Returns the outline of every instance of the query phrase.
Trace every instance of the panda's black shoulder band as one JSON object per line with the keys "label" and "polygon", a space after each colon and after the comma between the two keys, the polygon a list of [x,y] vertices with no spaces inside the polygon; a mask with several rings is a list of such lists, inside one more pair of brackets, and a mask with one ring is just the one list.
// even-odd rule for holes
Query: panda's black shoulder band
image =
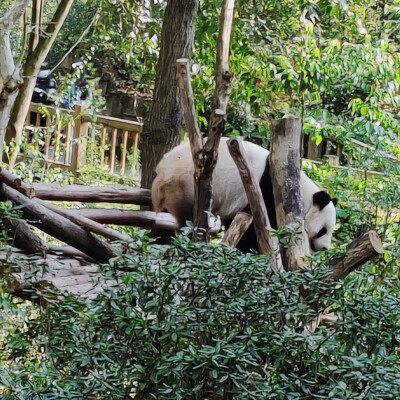
{"label": "panda's black shoulder band", "polygon": [[325,206],[327,206],[332,199],[329,194],[325,191],[320,191],[313,194],[313,204],[319,207],[321,211]]}
{"label": "panda's black shoulder band", "polygon": [[273,191],[273,187],[272,182],[270,175],[270,162],[268,156],[266,163],[265,169],[260,181],[260,187],[267,211],[268,216],[270,224],[273,229],[277,229],[277,221]]}

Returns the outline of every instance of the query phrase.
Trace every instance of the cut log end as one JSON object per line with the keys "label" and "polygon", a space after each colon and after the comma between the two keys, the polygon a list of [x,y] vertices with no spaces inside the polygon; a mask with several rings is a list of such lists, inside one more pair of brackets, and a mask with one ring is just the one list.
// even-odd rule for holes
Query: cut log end
{"label": "cut log end", "polygon": [[185,64],[189,62],[189,59],[187,58],[182,57],[184,58],[180,58],[176,60],[176,64]]}
{"label": "cut log end", "polygon": [[344,279],[347,275],[353,271],[382,253],[384,251],[382,243],[378,235],[375,231],[369,231],[356,239],[347,246],[348,253],[344,255],[338,255],[327,261],[326,265],[330,267],[332,271],[331,275],[327,278],[337,281]]}
{"label": "cut log end", "polygon": [[215,115],[217,116],[221,116],[221,117],[225,116],[226,112],[224,110],[220,109],[215,109],[217,110],[214,110]]}
{"label": "cut log end", "polygon": [[[376,253],[376,255],[382,254],[384,251],[382,242],[379,236],[376,231],[371,230],[371,231],[366,232],[363,236],[365,242],[370,246],[371,250],[372,251]],[[353,241],[349,246],[349,250],[351,248],[356,248],[358,247],[353,247],[357,245],[357,241]]]}

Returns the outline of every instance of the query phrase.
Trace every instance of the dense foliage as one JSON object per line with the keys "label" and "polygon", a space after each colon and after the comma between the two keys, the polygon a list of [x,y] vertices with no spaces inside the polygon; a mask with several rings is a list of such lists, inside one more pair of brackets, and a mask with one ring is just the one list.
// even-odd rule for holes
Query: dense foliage
{"label": "dense foliage", "polygon": [[[103,294],[94,300],[85,302],[67,298],[54,304],[38,317],[36,309],[24,310],[3,296],[1,316],[14,315],[15,322],[5,337],[0,338],[0,384],[4,386],[3,399],[128,399],[297,399],[310,397],[316,399],[386,399],[399,397],[400,362],[397,355],[400,338],[400,298],[389,276],[373,283],[366,271],[353,274],[345,284],[334,291],[323,279],[328,272],[316,259],[312,270],[304,273],[279,273],[270,269],[266,257],[247,255],[221,247],[190,243],[186,237],[179,237],[173,245],[166,247],[150,246],[145,236],[138,235],[128,253],[103,266],[103,274],[108,283]],[[309,302],[316,299],[339,317],[334,327],[322,327],[312,334],[305,326],[316,316],[306,302],[299,301],[298,288],[300,284],[313,292]]]}

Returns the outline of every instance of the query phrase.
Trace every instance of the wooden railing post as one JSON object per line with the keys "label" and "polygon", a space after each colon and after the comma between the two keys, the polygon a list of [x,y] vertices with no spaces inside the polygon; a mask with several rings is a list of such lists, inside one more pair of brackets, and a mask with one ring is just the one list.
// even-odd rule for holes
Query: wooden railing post
{"label": "wooden railing post", "polygon": [[73,113],[75,124],[73,130],[73,144],[72,149],[71,168],[72,172],[76,174],[79,167],[86,164],[86,153],[88,130],[88,123],[87,119],[83,118],[83,115],[87,106],[75,105],[74,108],[74,115]]}

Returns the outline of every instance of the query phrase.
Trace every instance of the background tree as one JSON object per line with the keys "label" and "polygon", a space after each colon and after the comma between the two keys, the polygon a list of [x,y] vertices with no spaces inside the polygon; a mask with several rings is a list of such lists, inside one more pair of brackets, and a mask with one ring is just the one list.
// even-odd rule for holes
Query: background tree
{"label": "background tree", "polygon": [[23,15],[30,0],[19,0],[0,19],[0,153],[1,153],[5,136],[6,129],[12,107],[19,89],[22,83],[22,79],[19,65],[16,65],[13,54],[10,40],[10,36],[13,29],[18,22],[18,19]]}
{"label": "background tree", "polygon": [[13,165],[17,156],[19,147],[18,146],[22,136],[23,126],[28,112],[38,73],[48,54],[55,40],[60,29],[66,18],[74,0],[61,0],[55,12],[51,21],[49,22],[44,30],[40,32],[40,38],[37,40],[34,32],[29,54],[27,56],[22,69],[23,81],[20,87],[13,103],[11,113],[9,117],[5,139],[8,144],[14,138],[17,144],[17,148],[9,162]]}
{"label": "background tree", "polygon": [[169,0],[165,11],[160,44],[160,53],[156,69],[156,76],[152,104],[147,118],[144,124],[142,137],[141,150],[142,175],[141,184],[143,188],[150,188],[153,180],[155,167],[164,153],[179,144],[182,121],[182,113],[178,94],[175,61],[182,57],[191,58],[194,38],[195,24],[199,2],[199,0]]}

